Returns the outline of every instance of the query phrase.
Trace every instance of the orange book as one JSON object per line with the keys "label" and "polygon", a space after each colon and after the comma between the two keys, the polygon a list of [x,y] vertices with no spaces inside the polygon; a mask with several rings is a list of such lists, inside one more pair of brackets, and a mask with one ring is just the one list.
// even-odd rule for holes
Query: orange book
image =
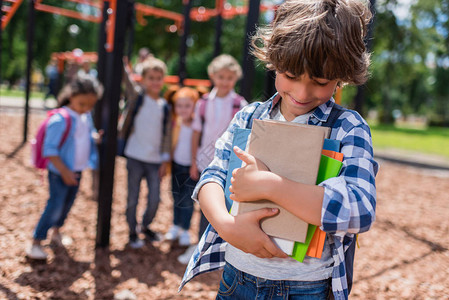
{"label": "orange book", "polygon": [[[326,233],[322,231],[319,227],[317,227],[311,241],[306,253],[307,256],[318,258],[320,259],[321,258],[324,246],[325,239],[326,237]],[[343,161],[343,154],[335,151],[326,150],[322,149],[322,154],[335,159],[339,161]]]}

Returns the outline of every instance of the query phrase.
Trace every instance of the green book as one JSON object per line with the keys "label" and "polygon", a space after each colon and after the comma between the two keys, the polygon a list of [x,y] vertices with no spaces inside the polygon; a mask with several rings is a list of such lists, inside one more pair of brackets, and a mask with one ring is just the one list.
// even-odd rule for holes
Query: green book
{"label": "green book", "polygon": [[[338,176],[342,166],[342,162],[324,155],[321,155],[320,165],[318,170],[317,183],[318,184],[327,179]],[[317,226],[309,224],[305,243],[295,242],[293,250],[291,257],[300,262],[303,262],[305,256]]]}

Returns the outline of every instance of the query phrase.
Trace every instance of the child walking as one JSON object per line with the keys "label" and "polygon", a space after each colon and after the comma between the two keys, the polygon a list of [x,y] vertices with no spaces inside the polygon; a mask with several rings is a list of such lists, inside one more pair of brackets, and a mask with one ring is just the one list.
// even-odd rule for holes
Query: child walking
{"label": "child walking", "polygon": [[[46,239],[49,228],[53,229],[51,238],[53,242],[62,243],[60,230],[74,202],[79,186],[82,171],[87,168],[96,168],[98,160],[97,148],[95,142],[96,131],[94,127],[90,112],[97,100],[102,95],[102,88],[94,78],[89,76],[75,78],[72,82],[65,86],[58,97],[59,107],[66,110],[70,118],[70,125],[66,123],[66,119],[59,113],[53,115],[48,122],[42,150],[43,156],[48,158],[49,199],[36,227],[34,233],[32,246],[26,252],[27,256],[32,259],[46,260],[47,255],[42,246],[42,241]],[[70,131],[61,146],[61,141],[67,126],[70,126]]]}
{"label": "child walking", "polygon": [[[366,122],[357,112],[337,107],[332,96],[337,86],[347,83],[360,84],[366,82],[369,57],[363,41],[371,15],[368,3],[360,0],[287,0],[279,7],[274,21],[268,28],[259,30],[254,39],[254,54],[276,72],[276,94],[269,101],[252,103],[238,113],[226,131],[217,142],[214,160],[203,173],[193,195],[199,202],[204,213],[212,226],[206,230],[195,253],[188,266],[181,287],[194,276],[201,273],[224,267],[217,299],[257,299],[266,297],[281,299],[327,299],[332,296],[336,299],[348,299],[349,289],[346,275],[345,252],[357,233],[368,231],[375,219],[376,194],[375,181],[378,165],[374,160],[370,130]],[[269,171],[264,164],[246,152],[237,148],[231,149],[233,135],[236,128],[246,128],[253,118],[281,120],[325,127],[337,110],[343,111],[331,125],[331,138],[341,141],[341,151],[344,155],[343,165],[340,176],[323,181],[320,185],[310,185],[294,182]],[[321,259],[308,257],[301,263],[283,253],[261,229],[259,223],[262,218],[269,218],[279,212],[267,208],[233,216],[228,213],[224,199],[224,188],[229,161],[229,153],[233,150],[246,165],[234,171],[231,181],[231,199],[239,202],[267,199],[276,203],[308,223],[319,226],[327,235]],[[272,155],[283,155],[281,149]]]}
{"label": "child walking", "polygon": [[[209,165],[213,158],[215,149],[215,142],[225,130],[237,111],[244,107],[247,103],[245,99],[234,91],[235,84],[242,75],[241,67],[233,57],[227,54],[223,54],[218,56],[212,60],[208,67],[208,73],[209,77],[213,83],[214,87],[210,93],[204,95],[197,103],[195,109],[195,116],[192,125],[193,130],[192,141],[192,164],[190,170],[190,177],[197,181],[200,173]],[[182,263],[187,264],[196,246],[192,245],[177,259]],[[207,221],[200,209],[201,215],[198,237],[200,239],[209,222]]]}
{"label": "child walking", "polygon": [[[129,246],[136,249],[144,246],[144,241],[138,237],[138,230],[144,234],[147,240],[152,241],[160,240],[159,234],[153,231],[149,227],[156,214],[160,200],[160,180],[165,175],[170,159],[171,130],[170,111],[167,101],[160,96],[167,70],[165,63],[156,58],[152,57],[143,62],[141,84],[143,88],[135,98],[129,99],[127,113],[120,133],[126,141],[123,154],[127,157],[128,187],[126,217],[129,228]],[[142,218],[141,224],[138,229],[136,213],[140,191],[140,185],[143,178],[147,181],[148,191],[146,208]],[[136,84],[135,89],[139,90]]]}
{"label": "child walking", "polygon": [[179,239],[179,246],[190,246],[190,240],[189,229],[194,207],[191,197],[192,193],[197,181],[190,177],[191,155],[191,146],[193,130],[192,127],[193,115],[195,104],[199,98],[199,92],[195,89],[187,87],[172,89],[169,95],[166,95],[166,99],[174,106],[174,117],[172,133],[172,151],[171,156],[172,162],[171,166],[173,205],[173,224],[165,235],[165,240],[174,240]]}

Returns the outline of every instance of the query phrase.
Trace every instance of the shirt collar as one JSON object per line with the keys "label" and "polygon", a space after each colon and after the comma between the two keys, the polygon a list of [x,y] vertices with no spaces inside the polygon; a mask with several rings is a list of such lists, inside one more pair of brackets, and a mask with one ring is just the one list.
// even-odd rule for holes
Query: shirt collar
{"label": "shirt collar", "polygon": [[[334,105],[335,105],[335,101],[332,97],[330,100],[325,103],[321,104],[320,106],[316,107],[311,116],[321,122],[326,122]],[[272,102],[271,106],[268,111],[271,116],[271,114],[275,106],[280,102],[281,98],[281,96],[277,93],[275,93],[269,100],[273,101]]]}

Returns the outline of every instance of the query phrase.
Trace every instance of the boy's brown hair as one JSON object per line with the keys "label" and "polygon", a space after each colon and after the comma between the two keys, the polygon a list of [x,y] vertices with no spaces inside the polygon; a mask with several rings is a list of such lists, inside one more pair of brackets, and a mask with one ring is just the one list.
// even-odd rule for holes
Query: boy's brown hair
{"label": "boy's brown hair", "polygon": [[142,67],[142,77],[144,77],[147,73],[150,70],[154,70],[162,72],[163,76],[165,76],[167,72],[167,67],[165,63],[161,60],[154,57],[149,57],[143,62]]}
{"label": "boy's brown hair", "polygon": [[241,67],[235,58],[230,55],[226,54],[222,54],[214,58],[208,66],[208,75],[214,74],[224,69],[230,70],[231,71],[235,73],[238,79],[240,79],[242,75],[242,71]]}
{"label": "boy's brown hair", "polygon": [[266,63],[268,68],[273,69],[281,73],[288,72],[297,77],[305,73],[312,77],[338,80],[342,83],[362,84],[367,80],[370,57],[364,42],[367,30],[367,26],[372,16],[367,2],[360,0],[287,0],[277,10],[275,19],[271,25],[265,28],[260,28],[253,38],[253,54],[262,61]]}

